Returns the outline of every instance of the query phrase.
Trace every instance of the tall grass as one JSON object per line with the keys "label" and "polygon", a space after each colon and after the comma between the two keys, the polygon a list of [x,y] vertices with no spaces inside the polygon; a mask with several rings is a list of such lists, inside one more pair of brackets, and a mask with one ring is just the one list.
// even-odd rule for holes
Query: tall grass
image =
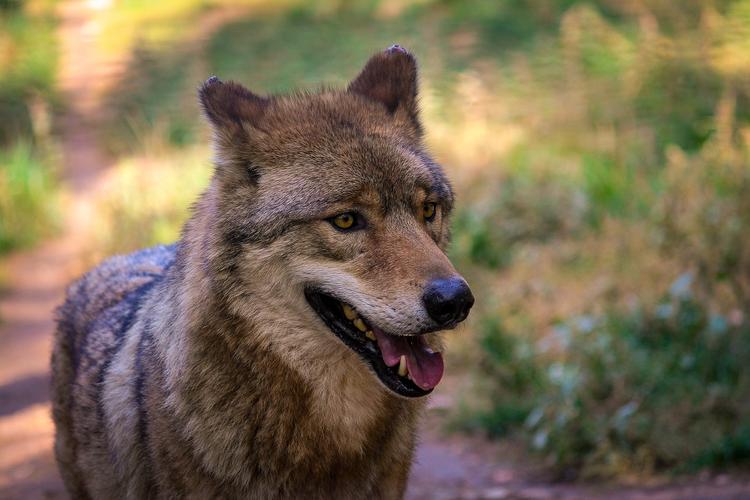
{"label": "tall grass", "polygon": [[207,185],[211,173],[208,150],[204,148],[190,148],[176,153],[151,154],[127,159],[115,165],[109,174],[105,189],[98,204],[98,214],[94,239],[90,244],[89,253],[90,260],[95,261],[107,255],[128,253],[140,248],[172,242],[178,239],[182,225],[187,218],[190,206]]}
{"label": "tall grass", "polygon": [[45,158],[35,154],[32,147],[26,143],[19,143],[6,150],[0,150],[0,253],[13,249],[30,245],[51,234],[60,220],[59,203],[54,177]]}
{"label": "tall grass", "polygon": [[55,168],[56,162],[50,136],[50,109],[56,104],[55,83],[57,56],[55,34],[55,20],[52,14],[53,3],[47,1],[25,2],[0,2],[0,254],[16,248],[28,246],[51,234],[60,220]]}
{"label": "tall grass", "polygon": [[483,325],[480,336],[484,362],[479,372],[497,381],[486,389],[491,404],[465,418],[463,425],[484,427],[497,436],[516,431],[526,436],[532,448],[545,453],[562,472],[581,473],[585,476],[611,476],[624,473],[650,473],[657,469],[676,468],[686,470],[750,459],[747,426],[750,377],[744,367],[750,354],[750,330],[746,324],[727,314],[714,313],[694,295],[690,274],[682,274],[660,301],[653,305],[633,304],[631,308],[577,316],[559,322],[536,343],[504,330],[500,319]]}
{"label": "tall grass", "polygon": [[[483,429],[495,435],[518,433],[563,472],[595,477],[723,465],[750,459],[747,427],[750,379],[744,367],[750,362],[750,323],[747,316],[750,268],[750,206],[748,202],[750,111],[750,57],[738,33],[750,34],[750,2],[694,6],[679,14],[659,2],[648,3],[633,23],[591,6],[575,6],[560,17],[558,40],[548,48],[559,57],[559,80],[550,83],[540,76],[547,66],[529,69],[539,102],[554,96],[567,105],[535,110],[537,120],[506,158],[506,176],[479,175],[507,186],[519,186],[530,171],[545,174],[519,194],[512,189],[464,205],[458,221],[456,257],[492,297],[474,318],[480,346],[471,357],[474,375],[479,384],[461,417],[464,426]],[[551,185],[559,192],[568,186],[582,199],[579,205],[544,191]],[[487,269],[500,269],[492,279],[483,275]],[[529,61],[542,56],[533,50],[526,53]],[[548,153],[530,154],[535,147]]]}
{"label": "tall grass", "polygon": [[0,147],[7,146],[19,139],[28,139],[34,135],[34,125],[30,105],[36,100],[44,100],[48,105],[56,103],[55,88],[57,61],[57,47],[55,35],[55,20],[52,12],[53,4],[47,1],[27,2],[12,2],[0,3]]}

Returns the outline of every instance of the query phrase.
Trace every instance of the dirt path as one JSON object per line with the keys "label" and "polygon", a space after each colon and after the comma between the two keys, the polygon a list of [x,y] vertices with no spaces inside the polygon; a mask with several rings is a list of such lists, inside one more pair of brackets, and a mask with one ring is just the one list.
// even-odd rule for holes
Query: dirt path
{"label": "dirt path", "polygon": [[[97,116],[102,116],[98,98],[124,68],[124,62],[103,59],[95,50],[94,42],[97,28],[89,9],[97,2],[66,2],[61,9],[60,43],[62,48],[61,87],[70,106],[61,121],[62,146],[64,154],[64,183],[71,195],[62,236],[33,250],[12,256],[3,263],[9,288],[0,296],[0,469],[0,499],[43,499],[66,498],[52,455],[53,430],[49,415],[48,368],[53,326],[53,309],[61,302],[66,284],[82,271],[80,257],[94,201],[110,161],[100,148],[95,136]],[[518,459],[517,447],[458,436],[443,436],[439,430],[444,410],[452,401],[450,383],[436,395],[428,414],[407,495],[410,499],[496,498],[680,498],[750,498],[750,482],[724,476],[693,479],[683,484],[622,489],[548,484],[535,470]],[[217,27],[228,17],[219,15],[202,26]]]}
{"label": "dirt path", "polygon": [[63,183],[69,195],[61,236],[30,251],[14,255],[2,263],[7,283],[0,300],[0,498],[36,499],[47,498],[64,498],[63,490],[52,454],[53,427],[50,418],[48,379],[54,308],[61,302],[65,287],[80,271],[81,242],[85,241],[86,221],[91,219],[92,201],[109,160],[101,151],[94,136],[97,97],[116,73],[117,66],[102,60],[94,51],[93,39],[95,28],[88,19],[86,4],[71,1],[62,7],[60,35],[61,59],[60,86],[69,107],[60,121],[61,141],[63,156]]}

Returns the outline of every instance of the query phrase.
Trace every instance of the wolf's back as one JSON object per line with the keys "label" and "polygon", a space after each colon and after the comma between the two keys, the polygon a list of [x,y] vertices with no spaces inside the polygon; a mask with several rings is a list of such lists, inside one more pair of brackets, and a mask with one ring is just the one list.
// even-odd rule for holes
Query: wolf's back
{"label": "wolf's back", "polygon": [[88,497],[78,466],[81,460],[90,461],[91,457],[79,456],[78,450],[98,449],[102,456],[107,456],[106,424],[102,410],[102,390],[104,377],[114,355],[122,345],[129,329],[136,321],[140,308],[162,280],[175,259],[176,246],[172,245],[155,247],[124,256],[112,257],[69,286],[65,302],[58,310],[58,323],[52,357],[52,384],[53,416],[57,429],[55,449],[62,474],[70,493],[76,498]]}
{"label": "wolf's back", "polygon": [[134,313],[144,296],[163,276],[165,271],[174,260],[175,245],[147,248],[128,255],[112,257],[90,271],[68,288],[65,301],[58,311],[58,337],[73,337],[75,346],[80,347],[86,336],[96,322],[124,320],[122,314]]}

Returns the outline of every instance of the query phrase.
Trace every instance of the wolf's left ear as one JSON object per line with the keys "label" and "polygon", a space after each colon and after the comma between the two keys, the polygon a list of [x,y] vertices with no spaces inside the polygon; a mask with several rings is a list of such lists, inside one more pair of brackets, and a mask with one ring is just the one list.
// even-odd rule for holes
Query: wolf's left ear
{"label": "wolf's left ear", "polygon": [[223,82],[213,75],[199,88],[199,98],[207,119],[219,130],[226,130],[230,132],[240,132],[243,128],[243,124],[247,124],[258,127],[268,105],[268,99],[255,94],[241,85],[231,81]]}
{"label": "wolf's left ear", "polygon": [[422,130],[418,115],[417,90],[417,64],[415,59],[409,52],[399,45],[394,45],[371,57],[359,75],[348,86],[348,92],[356,93],[383,104],[394,117],[406,119],[415,129],[419,137]]}

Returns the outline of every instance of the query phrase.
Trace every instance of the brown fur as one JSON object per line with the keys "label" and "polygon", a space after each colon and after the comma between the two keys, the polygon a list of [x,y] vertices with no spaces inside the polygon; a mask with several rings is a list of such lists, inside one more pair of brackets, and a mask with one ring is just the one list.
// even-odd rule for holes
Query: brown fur
{"label": "brown fur", "polygon": [[[396,46],[374,56],[346,91],[326,90],[311,94],[259,97],[237,84],[210,79],[200,91],[202,104],[215,132],[216,172],[178,243],[108,260],[72,285],[60,312],[53,356],[53,414],[57,429],[56,454],[68,490],[74,498],[394,498],[403,496],[414,449],[416,423],[425,400],[402,399],[383,387],[359,357],[334,336],[305,301],[303,287],[312,282],[344,294],[360,310],[395,334],[408,334],[430,326],[419,301],[426,280],[456,273],[443,252],[448,239],[448,218],[454,198],[440,167],[424,152],[417,112],[416,64],[412,56]],[[355,207],[367,216],[368,230],[341,234],[324,219]],[[419,208],[425,200],[438,203],[439,213],[430,225],[419,219]],[[440,348],[439,334],[429,334],[431,344]]]}

